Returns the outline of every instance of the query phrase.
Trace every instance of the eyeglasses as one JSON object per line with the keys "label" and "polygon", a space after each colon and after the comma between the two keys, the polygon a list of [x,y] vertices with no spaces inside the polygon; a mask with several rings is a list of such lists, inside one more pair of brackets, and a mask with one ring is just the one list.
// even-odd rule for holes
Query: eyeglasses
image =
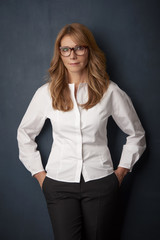
{"label": "eyeglasses", "polygon": [[66,57],[70,56],[72,49],[77,56],[81,56],[85,54],[86,50],[88,47],[86,46],[76,46],[73,48],[67,47],[69,46],[65,46],[63,47],[59,47],[61,55],[65,57]]}

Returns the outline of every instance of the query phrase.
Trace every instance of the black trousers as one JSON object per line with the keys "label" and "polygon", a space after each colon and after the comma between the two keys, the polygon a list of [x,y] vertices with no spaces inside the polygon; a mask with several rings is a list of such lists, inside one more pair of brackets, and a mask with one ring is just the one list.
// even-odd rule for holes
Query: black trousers
{"label": "black trousers", "polygon": [[116,216],[117,207],[119,191],[119,182],[114,172],[111,175],[98,179],[87,182],[85,182],[82,175],[80,183],[71,183],[60,181],[54,180],[48,177],[46,177],[43,183],[42,189],[46,200],[47,206],[53,229],[54,240],[109,240],[114,239],[114,233],[116,230],[116,221],[118,216]]}

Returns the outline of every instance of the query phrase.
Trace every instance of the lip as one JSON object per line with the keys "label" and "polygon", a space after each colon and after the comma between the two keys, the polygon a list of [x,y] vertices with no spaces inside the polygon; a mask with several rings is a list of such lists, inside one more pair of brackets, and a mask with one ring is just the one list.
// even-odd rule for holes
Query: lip
{"label": "lip", "polygon": [[72,66],[77,65],[80,63],[78,62],[76,63],[69,63],[69,65],[74,65]]}

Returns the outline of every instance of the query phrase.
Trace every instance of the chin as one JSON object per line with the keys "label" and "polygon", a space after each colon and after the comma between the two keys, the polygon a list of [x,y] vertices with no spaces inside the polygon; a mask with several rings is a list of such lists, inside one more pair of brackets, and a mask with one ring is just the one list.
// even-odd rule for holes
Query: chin
{"label": "chin", "polygon": [[84,69],[85,68],[81,69],[83,68],[74,67],[73,67],[66,69],[70,72],[82,72]]}

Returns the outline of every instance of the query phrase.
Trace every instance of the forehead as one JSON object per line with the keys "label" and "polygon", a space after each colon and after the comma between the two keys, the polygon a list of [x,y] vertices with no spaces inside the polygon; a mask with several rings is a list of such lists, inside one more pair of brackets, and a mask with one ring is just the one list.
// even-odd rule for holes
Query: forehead
{"label": "forehead", "polygon": [[61,40],[60,45],[63,46],[75,47],[77,44],[74,39],[69,36],[70,35],[65,35]]}

